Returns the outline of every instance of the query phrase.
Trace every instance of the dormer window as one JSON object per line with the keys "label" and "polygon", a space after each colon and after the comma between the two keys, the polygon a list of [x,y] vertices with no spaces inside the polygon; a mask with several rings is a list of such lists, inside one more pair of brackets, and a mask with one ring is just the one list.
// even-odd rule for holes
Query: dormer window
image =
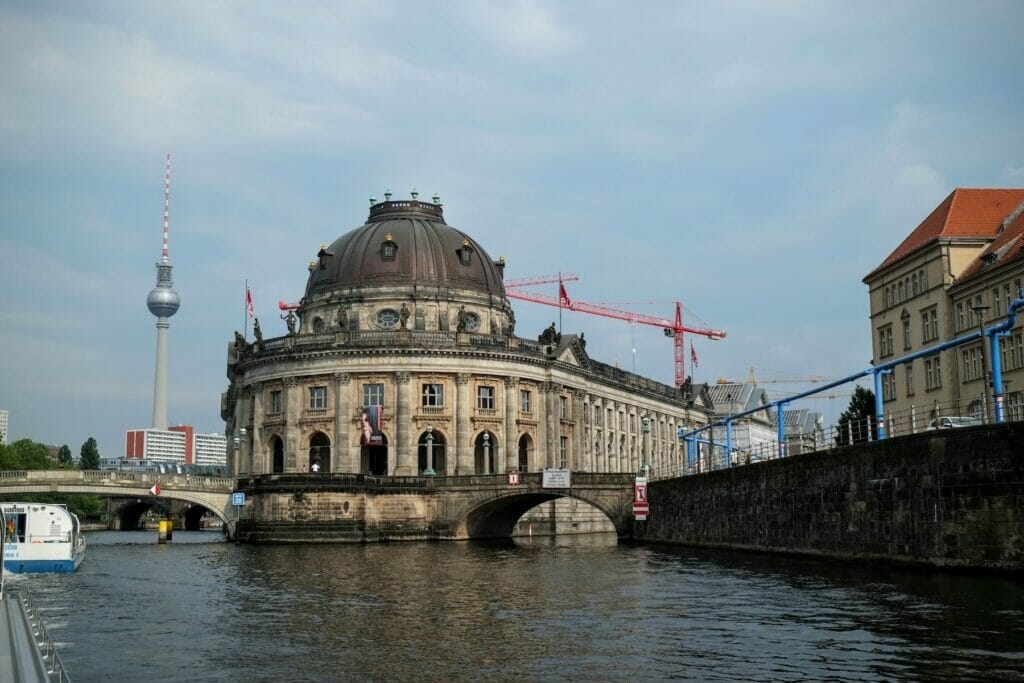
{"label": "dormer window", "polygon": [[387,233],[385,240],[381,245],[381,251],[380,251],[382,260],[389,261],[395,260],[398,245],[393,240],[391,233]]}
{"label": "dormer window", "polygon": [[468,266],[471,265],[471,258],[473,251],[468,240],[464,239],[461,247],[456,252],[459,258],[460,264],[464,266]]}
{"label": "dormer window", "polygon": [[326,269],[333,257],[333,253],[329,252],[326,245],[321,245],[320,249],[317,254],[318,260],[316,264],[319,269],[322,270]]}

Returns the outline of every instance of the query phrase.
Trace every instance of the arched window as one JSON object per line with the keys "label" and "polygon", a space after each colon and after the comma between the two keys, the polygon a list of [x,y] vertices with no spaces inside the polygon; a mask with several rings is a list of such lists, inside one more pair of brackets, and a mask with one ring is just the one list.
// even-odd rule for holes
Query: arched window
{"label": "arched window", "polygon": [[912,277],[912,293],[915,297],[918,293],[918,277],[916,273]]}
{"label": "arched window", "polygon": [[904,285],[902,281],[901,281],[898,286],[898,297],[897,301],[902,301],[904,298]]}

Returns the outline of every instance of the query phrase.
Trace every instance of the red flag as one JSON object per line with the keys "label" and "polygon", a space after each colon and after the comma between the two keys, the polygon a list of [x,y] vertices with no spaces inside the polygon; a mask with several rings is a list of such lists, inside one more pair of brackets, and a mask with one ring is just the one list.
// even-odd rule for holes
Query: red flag
{"label": "red flag", "polygon": [[566,307],[571,307],[571,302],[565,289],[561,281],[559,283],[559,305]]}
{"label": "red flag", "polygon": [[694,347],[691,342],[691,362],[695,367],[699,366],[697,355]]}
{"label": "red flag", "polygon": [[251,291],[247,285],[246,290],[246,307],[247,313],[250,318],[254,318],[254,306]]}

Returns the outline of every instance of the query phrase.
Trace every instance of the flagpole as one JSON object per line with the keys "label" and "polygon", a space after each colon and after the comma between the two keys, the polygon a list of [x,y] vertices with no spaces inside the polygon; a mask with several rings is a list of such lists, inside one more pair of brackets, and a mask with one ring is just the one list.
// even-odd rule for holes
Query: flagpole
{"label": "flagpole", "polygon": [[694,353],[693,346],[691,341],[690,367],[690,377],[692,381],[694,374]]}
{"label": "flagpole", "polygon": [[558,273],[559,289],[559,333],[561,333],[563,325],[562,322],[562,301],[563,297],[562,296],[563,286],[561,276],[561,272]]}
{"label": "flagpole", "polygon": [[246,277],[245,282],[245,290],[243,310],[243,338],[247,340],[248,318],[248,312],[249,290],[248,281]]}

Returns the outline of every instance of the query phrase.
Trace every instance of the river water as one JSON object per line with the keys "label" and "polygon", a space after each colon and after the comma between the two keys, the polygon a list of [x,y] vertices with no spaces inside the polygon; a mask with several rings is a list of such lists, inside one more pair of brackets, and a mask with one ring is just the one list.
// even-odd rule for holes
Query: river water
{"label": "river water", "polygon": [[431,543],[352,545],[251,546],[226,543],[214,532],[175,532],[171,545],[156,545],[156,532],[94,532],[80,571],[69,575],[7,575],[7,590],[30,590],[73,681],[136,681],[563,680],[585,681],[684,680],[1024,680],[1024,583],[1000,579],[916,573],[758,555],[617,544],[613,535],[522,539],[501,543]]}

